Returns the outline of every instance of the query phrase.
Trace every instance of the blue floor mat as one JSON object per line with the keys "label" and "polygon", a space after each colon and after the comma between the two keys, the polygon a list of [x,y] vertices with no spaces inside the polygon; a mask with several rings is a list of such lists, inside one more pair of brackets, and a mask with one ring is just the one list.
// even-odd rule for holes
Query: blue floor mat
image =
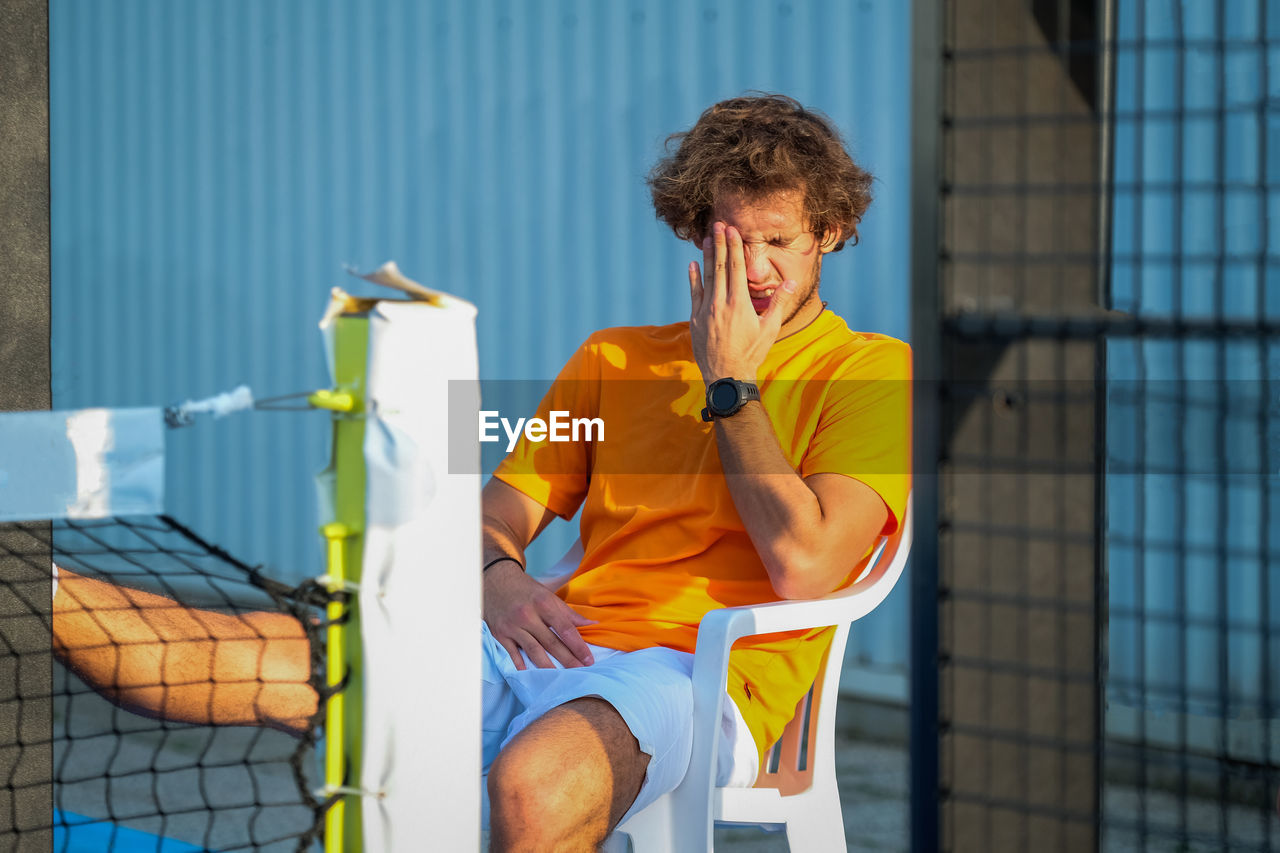
{"label": "blue floor mat", "polygon": [[54,820],[54,837],[53,850],[58,853],[141,853],[208,853],[205,848],[117,825],[113,823],[55,809],[53,814]]}

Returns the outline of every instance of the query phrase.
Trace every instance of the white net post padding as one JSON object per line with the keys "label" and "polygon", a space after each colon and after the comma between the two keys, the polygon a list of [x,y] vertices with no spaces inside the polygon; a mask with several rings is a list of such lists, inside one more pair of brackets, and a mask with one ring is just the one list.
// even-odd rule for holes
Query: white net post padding
{"label": "white net post padding", "polygon": [[96,408],[71,411],[9,412],[0,416],[0,522],[67,518],[86,519],[125,515],[150,515],[163,513],[165,428],[162,408]]}
{"label": "white net post padding", "polygon": [[[480,823],[480,509],[479,448],[477,433],[449,436],[449,421],[476,424],[479,405],[474,305],[453,298],[445,304],[381,301],[370,310],[365,455],[367,470],[366,530],[359,598],[363,636],[365,685],[361,788],[370,793],[363,800],[364,849],[384,851],[455,850],[477,849]],[[450,395],[450,381],[462,380],[475,394]],[[470,454],[472,463],[450,474],[451,450],[455,461]],[[449,404],[475,407],[462,421]]]}

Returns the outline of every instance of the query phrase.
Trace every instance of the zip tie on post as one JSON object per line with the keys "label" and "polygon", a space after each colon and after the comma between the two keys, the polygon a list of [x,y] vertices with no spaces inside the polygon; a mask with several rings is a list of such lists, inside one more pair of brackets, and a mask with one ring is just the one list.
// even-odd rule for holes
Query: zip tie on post
{"label": "zip tie on post", "polygon": [[317,576],[313,579],[315,583],[326,589],[329,593],[348,592],[358,593],[360,588],[359,583],[348,580],[339,580],[329,573]]}
{"label": "zip tie on post", "polygon": [[327,786],[311,790],[313,795],[320,799],[325,800],[334,795],[346,795],[366,797],[372,797],[378,799],[384,799],[387,793],[385,789],[372,790],[348,786],[325,785]]}
{"label": "zip tie on post", "polygon": [[217,419],[239,411],[253,408],[254,402],[251,390],[248,386],[242,385],[231,391],[201,400],[195,401],[189,400],[183,403],[165,407],[164,414],[166,425],[173,429],[193,424],[195,414],[210,413]]}

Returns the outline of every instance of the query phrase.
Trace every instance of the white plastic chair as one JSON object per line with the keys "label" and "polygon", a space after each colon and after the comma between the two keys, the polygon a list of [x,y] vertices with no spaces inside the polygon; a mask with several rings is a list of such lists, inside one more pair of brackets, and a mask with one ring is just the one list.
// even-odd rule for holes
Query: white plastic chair
{"label": "white plastic chair", "polygon": [[[847,851],[834,764],[835,706],[849,625],[874,610],[887,596],[903,572],[911,541],[911,501],[909,496],[903,522],[895,534],[883,538],[867,568],[853,585],[821,599],[786,601],[716,610],[707,614],[700,623],[694,663],[694,728],[690,767],[682,784],[619,826],[605,844],[605,853],[625,853],[629,836],[635,853],[702,853],[713,849],[713,824],[753,825],[776,831],[785,829],[791,851]],[[743,636],[835,625],[834,635],[810,694],[801,700],[779,743],[781,756],[775,772],[769,772],[769,753],[753,788],[718,788],[713,785],[719,745],[719,724],[726,695],[728,656],[732,644]],[[807,710],[809,739],[803,740]],[[575,565],[582,555],[565,555]]]}

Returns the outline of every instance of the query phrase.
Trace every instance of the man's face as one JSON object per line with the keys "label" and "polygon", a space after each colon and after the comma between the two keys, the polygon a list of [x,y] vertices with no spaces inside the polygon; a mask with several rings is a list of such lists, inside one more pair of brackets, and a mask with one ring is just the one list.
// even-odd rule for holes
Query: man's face
{"label": "man's face", "polygon": [[821,236],[811,231],[803,207],[802,191],[794,190],[756,197],[727,192],[718,197],[712,212],[712,222],[720,221],[737,229],[743,238],[747,284],[756,314],[762,314],[770,303],[773,291],[788,279],[796,280],[800,297],[782,325],[779,336],[785,336],[808,324],[822,309],[818,291],[822,258],[835,242],[829,240],[824,246]]}

